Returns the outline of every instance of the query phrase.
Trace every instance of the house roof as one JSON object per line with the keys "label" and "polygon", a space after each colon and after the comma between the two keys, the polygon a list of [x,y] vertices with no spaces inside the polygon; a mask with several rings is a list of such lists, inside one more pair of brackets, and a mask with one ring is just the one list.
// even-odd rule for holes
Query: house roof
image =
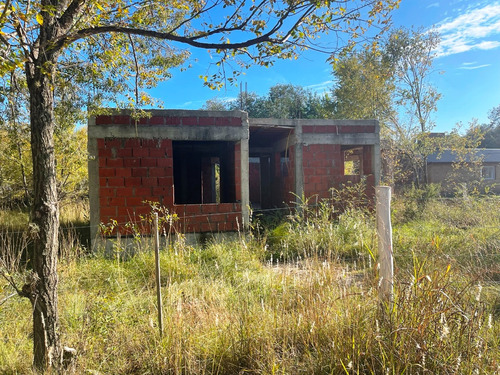
{"label": "house roof", "polygon": [[[481,159],[483,163],[500,163],[500,149],[474,149],[464,156],[466,158],[460,157],[465,161],[470,161],[471,158],[477,160]],[[451,163],[456,162],[459,160],[459,154],[458,154],[452,150],[444,150],[444,151],[436,153],[431,154],[427,159],[427,163]]]}

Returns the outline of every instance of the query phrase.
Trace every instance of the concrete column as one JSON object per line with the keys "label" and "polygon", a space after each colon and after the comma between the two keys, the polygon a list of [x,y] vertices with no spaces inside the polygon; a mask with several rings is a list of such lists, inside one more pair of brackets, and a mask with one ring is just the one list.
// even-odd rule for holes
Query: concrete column
{"label": "concrete column", "polygon": [[374,185],[376,186],[380,185],[381,173],[381,158],[380,143],[376,143],[371,147],[372,151],[372,171],[374,175],[374,180],[375,178]]}
{"label": "concrete column", "polygon": [[242,125],[245,130],[244,135],[240,141],[240,156],[241,190],[241,202],[242,212],[243,228],[248,230],[250,218],[249,219],[250,214],[249,209],[250,205],[249,192],[249,126],[248,115],[242,118]]}
{"label": "concrete column", "polygon": [[89,201],[91,209],[90,212],[90,232],[91,246],[92,250],[95,250],[99,243],[98,238],[98,233],[100,221],[100,206],[99,185],[100,187],[99,178],[99,171],[98,148],[96,137],[91,136],[91,128],[95,127],[95,117],[91,116],[88,121],[89,136],[88,141],[88,168],[89,190]]}
{"label": "concrete column", "polygon": [[303,148],[302,129],[302,125],[300,120],[293,120],[295,124],[295,147],[294,158],[295,168],[294,173],[295,185],[296,203],[301,204],[301,198],[304,192],[304,181],[303,158]]}

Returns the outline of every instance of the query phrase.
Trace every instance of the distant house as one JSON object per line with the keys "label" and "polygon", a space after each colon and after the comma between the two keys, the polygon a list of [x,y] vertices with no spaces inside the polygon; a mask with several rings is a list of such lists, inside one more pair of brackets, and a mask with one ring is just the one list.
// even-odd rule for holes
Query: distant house
{"label": "distant house", "polygon": [[[249,222],[250,208],[273,209],[294,201],[302,196],[330,197],[329,189],[350,182],[366,181],[369,194],[374,194],[374,186],[379,182],[380,156],[379,125],[376,120],[288,120],[248,118],[248,113],[241,111],[213,111],[151,110],[146,118],[134,120],[128,111],[116,111],[109,115],[90,118],[88,131],[91,226],[94,239],[100,224],[115,220],[120,226],[150,213],[149,202],[157,202],[178,216],[175,230],[185,233],[236,231],[247,226]],[[126,234],[127,228],[122,226],[119,233]]]}
{"label": "distant house", "polygon": [[444,193],[451,193],[458,186],[465,184],[470,187],[476,187],[482,190],[486,189],[491,192],[500,194],[500,149],[476,149],[464,154],[459,154],[451,150],[446,150],[436,153],[430,155],[427,160],[428,183],[440,183]]}

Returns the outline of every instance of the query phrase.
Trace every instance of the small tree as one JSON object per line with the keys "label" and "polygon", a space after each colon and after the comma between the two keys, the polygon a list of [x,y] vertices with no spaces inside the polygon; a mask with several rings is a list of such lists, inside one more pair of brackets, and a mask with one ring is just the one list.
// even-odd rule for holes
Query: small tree
{"label": "small tree", "polygon": [[[484,135],[484,138],[481,142],[480,147],[489,148],[500,148],[500,105],[490,110],[488,115],[489,123],[480,125],[479,127],[481,131]],[[470,136],[473,136],[474,132],[471,132]]]}
{"label": "small tree", "polygon": [[336,79],[332,92],[335,102],[335,117],[353,119],[379,119],[383,130],[394,115],[393,105],[394,83],[393,69],[385,53],[376,45],[372,45],[359,52],[355,51],[342,56],[338,59],[333,61],[333,73]]}
{"label": "small tree", "polygon": [[[4,147],[0,148],[0,178],[2,182],[0,189],[0,203],[9,206],[17,205],[30,206],[34,195],[33,190],[33,173],[27,103],[28,96],[26,82],[12,73],[3,83],[3,87],[8,89],[3,102],[0,106],[0,113],[5,121],[0,123],[0,128],[5,136],[2,138]],[[57,189],[59,200],[69,200],[85,195],[87,191],[87,140],[85,127],[76,128],[76,124],[82,122],[84,117],[79,100],[57,100],[55,108],[55,143],[56,171],[58,179]],[[57,91],[67,95],[66,90],[59,86]]]}
{"label": "small tree", "polygon": [[426,157],[435,150],[435,140],[429,139],[428,135],[434,126],[431,117],[436,108],[440,95],[429,82],[430,76],[434,71],[432,67],[435,47],[439,41],[437,33],[411,30],[400,28],[391,32],[388,38],[378,45],[369,45],[360,51],[353,50],[337,59],[333,58],[333,70],[337,80],[333,90],[335,105],[335,116],[341,118],[358,118],[362,119],[375,118],[380,121],[381,127],[384,179],[390,184],[411,180],[418,184],[426,179]]}
{"label": "small tree", "polygon": [[400,116],[392,122],[394,136],[405,144],[406,153],[409,157],[408,161],[413,171],[413,177],[418,186],[422,182],[427,183],[427,158],[434,150],[434,141],[427,137],[434,127],[434,123],[431,118],[432,113],[437,110],[437,103],[441,96],[429,82],[430,76],[434,73],[433,62],[435,55],[435,50],[439,42],[439,36],[435,31],[425,32],[421,30],[409,30],[401,28],[392,32],[386,44],[386,50],[394,69],[396,82],[395,91],[395,100],[397,105],[404,109],[404,113],[399,110]]}

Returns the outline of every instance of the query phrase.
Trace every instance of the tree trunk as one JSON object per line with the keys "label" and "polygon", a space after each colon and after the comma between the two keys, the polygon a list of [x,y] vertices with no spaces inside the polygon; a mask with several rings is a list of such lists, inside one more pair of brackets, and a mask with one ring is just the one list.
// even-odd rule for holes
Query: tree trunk
{"label": "tree trunk", "polygon": [[33,271],[31,283],[27,284],[24,289],[28,294],[33,307],[33,328],[34,358],[33,362],[35,369],[42,372],[51,367],[59,368],[61,356],[61,349],[59,333],[58,303],[57,288],[58,283],[57,268],[59,214],[58,206],[54,146],[54,114],[53,110],[54,102],[54,61],[44,59],[42,52],[34,63],[27,63],[27,81],[30,94],[30,108],[31,142],[33,165],[33,180],[34,196],[32,208],[31,229],[34,240]]}

